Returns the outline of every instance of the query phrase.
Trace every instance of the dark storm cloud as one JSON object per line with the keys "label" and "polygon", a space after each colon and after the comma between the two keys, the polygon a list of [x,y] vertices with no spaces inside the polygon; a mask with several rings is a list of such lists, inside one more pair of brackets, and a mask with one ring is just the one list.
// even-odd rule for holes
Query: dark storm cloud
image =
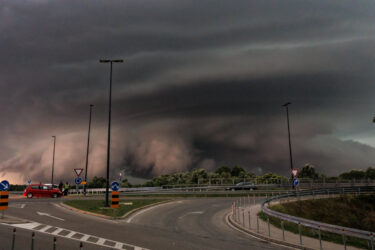
{"label": "dark storm cloud", "polygon": [[354,141],[356,132],[371,134],[371,107],[375,106],[372,96],[375,63],[374,3],[370,1],[238,1],[234,4],[227,1],[54,1],[0,1],[0,89],[1,139],[0,166],[1,174],[21,183],[27,178],[48,180],[51,166],[51,135],[57,135],[56,174],[63,179],[72,177],[72,168],[84,166],[89,103],[95,104],[93,116],[92,147],[90,154],[90,174],[103,175],[106,157],[106,134],[109,66],[97,63],[101,57],[124,58],[126,63],[114,65],[112,157],[113,175],[123,168],[134,175],[147,176],[186,170],[196,167],[212,169],[222,164],[240,164],[253,171],[272,171],[288,174],[288,159],[285,111],[280,105],[288,101],[292,101],[291,112],[292,139],[296,167],[311,161],[322,173],[333,174],[352,168],[364,168],[373,164],[375,158],[374,149]]}

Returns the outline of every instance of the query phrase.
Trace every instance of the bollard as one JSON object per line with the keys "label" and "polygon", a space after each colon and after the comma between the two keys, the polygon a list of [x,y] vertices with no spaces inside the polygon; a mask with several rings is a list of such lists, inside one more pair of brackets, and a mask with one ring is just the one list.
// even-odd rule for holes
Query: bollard
{"label": "bollard", "polygon": [[245,213],[244,209],[242,209],[242,214],[243,215],[242,218],[243,216],[242,220],[243,218],[242,222],[244,223],[242,223],[245,228]]}
{"label": "bollard", "polygon": [[344,248],[344,250],[346,250],[347,249],[346,244],[346,237],[343,233],[342,236],[342,237]]}
{"label": "bollard", "polygon": [[13,231],[12,241],[12,245],[11,249],[14,250],[15,248],[15,242],[16,232],[16,228],[14,228]]}
{"label": "bollard", "polygon": [[249,225],[249,229],[251,229],[251,212],[249,209],[248,214],[248,219]]}
{"label": "bollard", "polygon": [[32,236],[31,245],[31,250],[34,250],[34,242],[35,234],[36,233],[32,232]]}
{"label": "bollard", "polygon": [[284,225],[284,221],[281,221],[282,234],[283,240],[284,242],[285,240],[285,232]]}
{"label": "bollard", "polygon": [[56,250],[56,237],[54,237],[53,240],[53,250]]}
{"label": "bollard", "polygon": [[256,216],[257,220],[257,233],[259,233],[259,218],[260,217]]}
{"label": "bollard", "polygon": [[321,233],[320,228],[320,227],[317,228],[319,228],[318,231],[319,238],[320,250],[324,249],[322,247]]}
{"label": "bollard", "polygon": [[267,220],[268,232],[268,236],[271,237],[270,230],[270,225],[269,218],[267,215]]}
{"label": "bollard", "polygon": [[84,243],[80,242],[80,250],[83,250],[83,244]]}
{"label": "bollard", "polygon": [[302,238],[301,229],[301,225],[302,224],[298,223],[299,237],[300,241],[300,245],[302,245]]}

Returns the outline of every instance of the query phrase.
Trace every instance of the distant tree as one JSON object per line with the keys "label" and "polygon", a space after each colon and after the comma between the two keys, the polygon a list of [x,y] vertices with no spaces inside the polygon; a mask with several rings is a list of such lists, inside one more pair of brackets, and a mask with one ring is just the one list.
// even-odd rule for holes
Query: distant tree
{"label": "distant tree", "polygon": [[193,183],[197,184],[199,179],[207,179],[208,177],[207,171],[204,169],[195,169],[192,171],[191,178],[192,183]]}
{"label": "distant tree", "polygon": [[106,179],[104,177],[100,177],[94,176],[94,178],[88,183],[88,187],[91,188],[104,188],[106,185]]}
{"label": "distant tree", "polygon": [[302,169],[298,174],[298,177],[301,178],[306,178],[317,179],[319,175],[316,172],[315,167],[311,164],[307,163],[309,164],[305,164],[305,165]]}
{"label": "distant tree", "polygon": [[131,183],[128,181],[129,180],[125,178],[124,181],[123,179],[120,185],[122,187],[132,187]]}
{"label": "distant tree", "polygon": [[231,173],[231,168],[227,166],[222,166],[220,167],[214,172],[220,175],[224,172],[229,173]]}
{"label": "distant tree", "polygon": [[240,173],[243,177],[245,173],[246,173],[244,169],[242,167],[235,165],[231,170],[231,176],[238,177],[240,176]]}
{"label": "distant tree", "polygon": [[345,172],[339,175],[340,178],[343,179],[362,179],[366,178],[366,172],[362,170],[352,170],[348,172]]}
{"label": "distant tree", "polygon": [[370,167],[368,168],[367,168],[366,172],[365,176],[366,174],[366,178],[373,179],[375,179],[375,168]]}

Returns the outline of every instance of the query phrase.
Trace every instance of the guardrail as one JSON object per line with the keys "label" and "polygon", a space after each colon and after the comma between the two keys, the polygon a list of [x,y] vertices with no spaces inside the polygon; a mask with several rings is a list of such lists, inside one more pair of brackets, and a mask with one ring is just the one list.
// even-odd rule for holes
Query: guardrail
{"label": "guardrail", "polygon": [[266,206],[275,201],[281,200],[286,198],[288,199],[292,197],[297,198],[304,196],[326,195],[345,194],[353,194],[375,192],[375,186],[367,186],[365,187],[354,187],[338,188],[315,190],[306,190],[298,192],[298,191],[286,194],[278,195],[265,200],[262,204],[262,211],[266,214],[277,218],[281,220],[291,222],[303,226],[314,229],[334,233],[341,235],[349,236],[367,240],[371,243],[371,248],[374,249],[374,239],[375,233],[373,232],[356,229],[329,224],[293,216],[286,214],[281,213],[270,209]]}

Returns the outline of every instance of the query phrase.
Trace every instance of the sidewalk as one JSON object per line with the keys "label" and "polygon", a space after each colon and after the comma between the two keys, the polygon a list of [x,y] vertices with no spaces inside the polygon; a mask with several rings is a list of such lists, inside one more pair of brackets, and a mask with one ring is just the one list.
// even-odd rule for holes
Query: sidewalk
{"label": "sidewalk", "polygon": [[[295,234],[291,232],[284,230],[285,240],[283,240],[283,231],[276,227],[271,224],[269,224],[270,231],[268,231],[268,226],[266,222],[258,218],[258,225],[259,230],[257,230],[257,215],[261,210],[261,204],[253,204],[244,207],[240,207],[234,214],[235,216],[231,213],[228,217],[229,223],[241,230],[246,232],[256,237],[282,245],[300,249],[321,249],[320,246],[319,239],[315,239],[307,236],[302,236],[302,246],[300,243],[300,239],[299,234]],[[325,241],[322,241],[322,249],[335,250],[340,249],[344,249],[344,245],[334,243]],[[346,249],[351,250],[360,249],[351,246],[347,246]]]}

